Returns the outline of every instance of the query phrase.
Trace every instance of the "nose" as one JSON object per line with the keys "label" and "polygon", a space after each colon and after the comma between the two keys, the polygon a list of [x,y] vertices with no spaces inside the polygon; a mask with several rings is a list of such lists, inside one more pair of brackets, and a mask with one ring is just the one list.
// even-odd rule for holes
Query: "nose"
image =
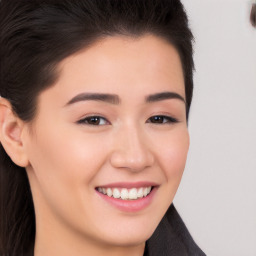
{"label": "nose", "polygon": [[112,152],[110,160],[113,167],[127,169],[133,172],[139,172],[153,165],[155,160],[154,159],[154,155],[150,148],[150,146],[147,140],[145,135],[136,128],[125,128],[127,129],[122,129],[122,131],[118,133],[114,140],[114,148]]}

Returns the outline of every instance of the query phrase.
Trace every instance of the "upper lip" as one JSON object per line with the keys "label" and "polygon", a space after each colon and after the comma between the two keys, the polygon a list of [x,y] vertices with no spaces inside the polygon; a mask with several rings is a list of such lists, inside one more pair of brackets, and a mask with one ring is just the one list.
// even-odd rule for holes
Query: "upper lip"
{"label": "upper lip", "polygon": [[98,186],[96,187],[107,188],[129,188],[127,189],[134,188],[149,187],[153,187],[158,186],[160,185],[154,182],[146,181],[140,181],[138,182],[119,182],[111,183],[103,185]]}

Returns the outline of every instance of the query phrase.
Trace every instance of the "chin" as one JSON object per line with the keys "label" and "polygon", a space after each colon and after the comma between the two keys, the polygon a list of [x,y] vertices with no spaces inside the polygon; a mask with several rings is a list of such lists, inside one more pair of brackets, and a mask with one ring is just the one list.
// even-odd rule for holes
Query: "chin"
{"label": "chin", "polygon": [[152,226],[152,225],[143,226],[139,225],[137,227],[133,227],[127,228],[127,227],[116,230],[116,226],[113,226],[113,229],[108,232],[104,232],[104,234],[100,234],[102,238],[107,238],[105,241],[106,243],[122,247],[131,246],[136,246],[144,243],[151,237],[157,226],[157,225]]}
{"label": "chin", "polygon": [[140,245],[145,243],[151,236],[153,232],[150,234],[144,234],[146,233],[140,234],[136,234],[136,236],[135,236],[131,234],[127,234],[121,237],[108,237],[108,241],[104,241],[108,244],[114,246],[112,245],[119,247],[132,247]]}

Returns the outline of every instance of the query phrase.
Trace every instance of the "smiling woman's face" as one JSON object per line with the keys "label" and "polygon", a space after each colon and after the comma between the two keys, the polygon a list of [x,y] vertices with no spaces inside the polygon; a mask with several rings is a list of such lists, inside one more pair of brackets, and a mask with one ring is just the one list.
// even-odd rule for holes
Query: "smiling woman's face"
{"label": "smiling woman's face", "polygon": [[60,75],[56,84],[39,95],[37,115],[33,122],[33,133],[23,133],[26,150],[30,164],[27,169],[35,205],[37,232],[36,241],[43,240],[58,246],[57,240],[61,240],[64,246],[67,242],[74,245],[78,240],[92,244],[113,246],[129,246],[142,244],[151,236],[173,199],[181,179],[185,164],[189,143],[186,119],[184,79],[180,59],[174,47],[160,38],[150,35],[146,35],[137,39],[118,36],[107,38],[82,51],[63,60],[59,65]]}

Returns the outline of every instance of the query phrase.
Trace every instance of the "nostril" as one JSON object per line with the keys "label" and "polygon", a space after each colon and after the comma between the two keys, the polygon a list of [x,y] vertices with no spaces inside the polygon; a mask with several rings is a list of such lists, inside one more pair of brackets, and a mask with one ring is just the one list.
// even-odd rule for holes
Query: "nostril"
{"label": "nostril", "polygon": [[256,28],[256,4],[255,2],[252,6],[251,12],[250,19],[252,26]]}
{"label": "nostril", "polygon": [[138,172],[143,170],[153,165],[154,161],[154,158],[152,154],[148,152],[139,152],[138,150],[134,150],[130,149],[131,150],[118,150],[112,153],[110,158],[110,162],[113,167],[125,169],[135,172]]}

